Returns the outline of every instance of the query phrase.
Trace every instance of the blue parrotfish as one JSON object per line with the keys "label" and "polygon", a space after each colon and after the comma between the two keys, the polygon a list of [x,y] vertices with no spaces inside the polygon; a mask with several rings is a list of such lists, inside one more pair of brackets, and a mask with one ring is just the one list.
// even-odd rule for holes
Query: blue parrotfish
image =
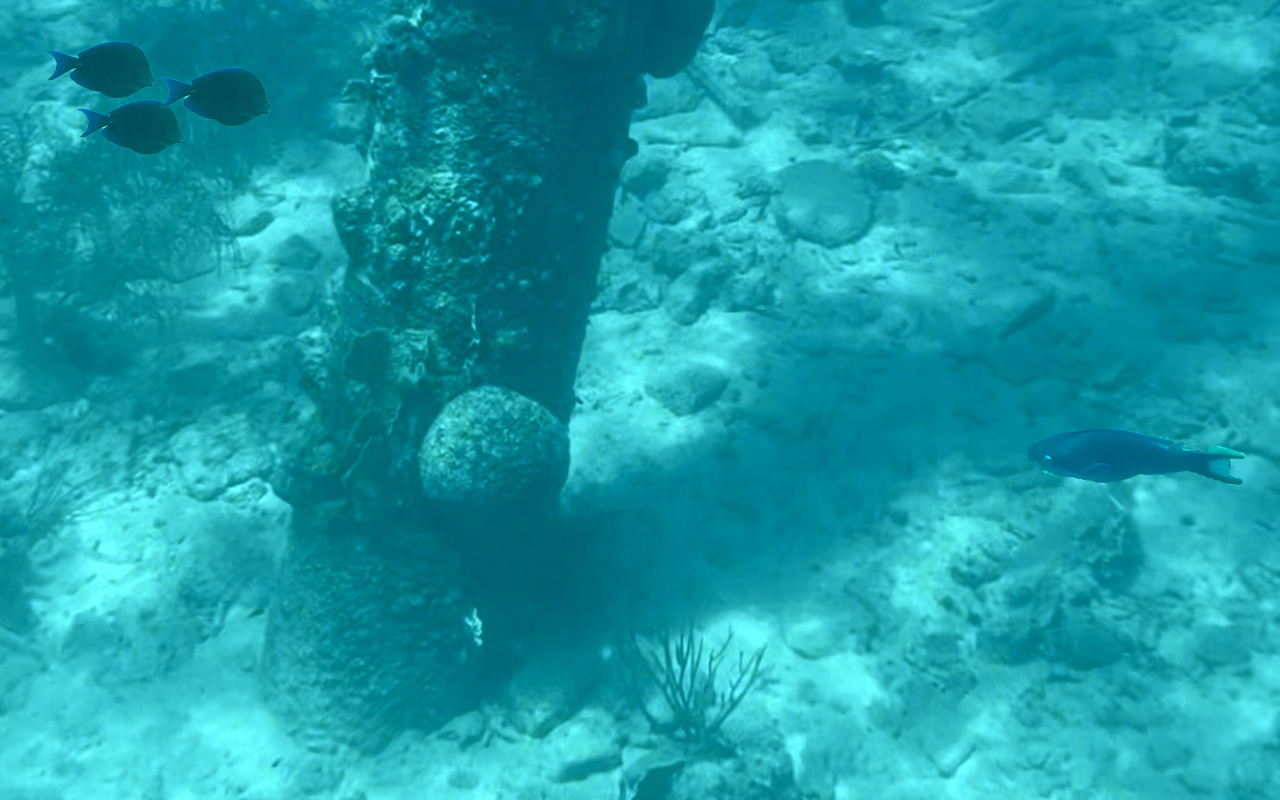
{"label": "blue parrotfish", "polygon": [[1097,429],[1062,433],[1037,442],[1028,449],[1028,459],[1043,470],[1052,474],[1103,483],[1122,481],[1138,475],[1162,475],[1188,471],[1227,484],[1242,484],[1242,479],[1231,474],[1230,465],[1232,460],[1244,458],[1244,454],[1223,446],[1214,446],[1205,451],[1188,450],[1180,443],[1167,438],[1149,436],[1126,430]]}

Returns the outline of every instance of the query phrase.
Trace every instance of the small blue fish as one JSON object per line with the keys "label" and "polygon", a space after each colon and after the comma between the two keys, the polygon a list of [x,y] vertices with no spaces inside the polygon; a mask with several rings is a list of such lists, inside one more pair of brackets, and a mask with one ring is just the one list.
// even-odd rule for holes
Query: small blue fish
{"label": "small blue fish", "polygon": [[1186,450],[1181,444],[1166,438],[1148,436],[1126,430],[1099,429],[1062,433],[1035,443],[1028,450],[1028,459],[1045,471],[1057,475],[1104,483],[1122,481],[1140,474],[1153,475],[1192,472],[1221,482],[1239,485],[1243,480],[1230,473],[1230,460],[1246,457],[1241,453],[1222,446],[1214,446],[1205,451]]}
{"label": "small blue fish", "polygon": [[259,79],[250,71],[238,68],[227,68],[213,71],[197,77],[189,84],[170,78],[160,78],[169,88],[169,96],[163,105],[168,106],[185,97],[184,105],[193,113],[228,126],[238,126],[270,111],[265,88]]}
{"label": "small blue fish", "polygon": [[141,49],[130,43],[115,41],[93,46],[74,56],[55,51],[46,51],[56,59],[55,71],[48,80],[55,79],[71,71],[71,79],[83,87],[113,98],[126,97],[154,83],[149,64]]}
{"label": "small blue fish", "polygon": [[79,109],[87,118],[87,127],[81,138],[103,129],[103,137],[114,144],[133,150],[141,154],[154,154],[182,141],[182,135],[176,116],[172,110],[153,100],[131,102],[113,110],[108,114],[102,114],[90,109]]}

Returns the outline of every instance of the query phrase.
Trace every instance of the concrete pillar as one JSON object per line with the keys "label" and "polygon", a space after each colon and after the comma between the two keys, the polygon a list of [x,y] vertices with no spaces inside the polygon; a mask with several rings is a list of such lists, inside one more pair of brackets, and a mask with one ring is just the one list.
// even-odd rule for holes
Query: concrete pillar
{"label": "concrete pillar", "polygon": [[[475,639],[465,620],[476,592],[492,594],[497,587],[476,587],[457,539],[521,510],[538,515],[550,507],[568,469],[564,428],[573,407],[573,382],[620,168],[636,147],[627,135],[630,113],[644,101],[642,74],[671,75],[690,60],[710,19],[713,0],[439,0],[402,4],[367,58],[370,76],[348,88],[368,105],[368,185],[335,203],[334,217],[351,260],[320,325],[300,339],[306,385],[317,406],[283,493],[295,507],[295,524],[271,618],[262,667],[269,700],[286,720],[313,735],[375,750],[405,727],[431,728],[465,708],[478,689]],[[535,546],[507,527],[486,532],[486,547]]]}

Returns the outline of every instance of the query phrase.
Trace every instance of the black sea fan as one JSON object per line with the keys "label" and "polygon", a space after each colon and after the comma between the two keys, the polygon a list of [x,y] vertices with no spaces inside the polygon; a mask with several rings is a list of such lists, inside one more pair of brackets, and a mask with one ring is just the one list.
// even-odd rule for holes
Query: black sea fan
{"label": "black sea fan", "polygon": [[32,474],[10,480],[4,491],[0,492],[0,539],[25,539],[29,542],[42,538],[55,530],[69,518],[77,493],[67,481],[67,464],[51,464],[36,468]]}
{"label": "black sea fan", "polygon": [[[732,669],[726,668],[725,661],[732,643],[732,632],[718,645],[711,645],[690,627],[675,634],[663,633],[655,643],[644,642],[633,633],[621,650],[634,700],[654,730],[681,742],[714,750],[727,747],[722,732],[723,725],[768,672],[764,664],[765,646],[750,653],[740,651]],[[644,694],[653,689],[659,691],[667,713],[662,718],[649,710]]]}

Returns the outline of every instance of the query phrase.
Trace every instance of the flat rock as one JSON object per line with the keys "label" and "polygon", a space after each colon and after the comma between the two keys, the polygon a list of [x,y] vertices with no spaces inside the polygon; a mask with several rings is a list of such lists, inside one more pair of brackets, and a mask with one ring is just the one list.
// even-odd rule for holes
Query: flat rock
{"label": "flat rock", "polygon": [[700,363],[692,363],[654,377],[646,383],[645,389],[651,397],[677,416],[689,416],[708,407],[718,400],[728,386],[729,378],[725,372],[711,365]]}
{"label": "flat rock", "polygon": [[851,244],[865,236],[874,223],[875,195],[873,185],[864,178],[845,171],[832,162],[809,160],[786,167],[778,173],[779,193],[776,200],[776,214],[780,227],[799,238],[830,248]]}

